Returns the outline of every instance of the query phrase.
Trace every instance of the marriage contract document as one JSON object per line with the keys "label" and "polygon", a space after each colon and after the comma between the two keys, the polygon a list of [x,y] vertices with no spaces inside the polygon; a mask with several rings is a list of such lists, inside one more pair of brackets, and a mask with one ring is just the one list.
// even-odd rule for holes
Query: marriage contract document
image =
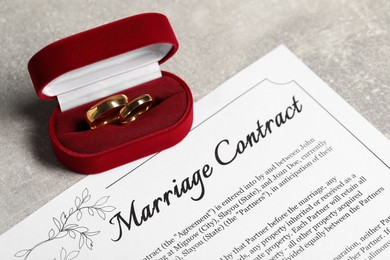
{"label": "marriage contract document", "polygon": [[190,133],[181,143],[172,148],[151,156],[98,175],[89,176],[70,188],[0,237],[0,259],[122,259],[155,260],[175,259],[258,260],[299,260],[308,259],[351,260],[390,259],[390,142],[375,129],[302,63],[285,46],[280,46],[229,80],[196,104],[194,124]]}

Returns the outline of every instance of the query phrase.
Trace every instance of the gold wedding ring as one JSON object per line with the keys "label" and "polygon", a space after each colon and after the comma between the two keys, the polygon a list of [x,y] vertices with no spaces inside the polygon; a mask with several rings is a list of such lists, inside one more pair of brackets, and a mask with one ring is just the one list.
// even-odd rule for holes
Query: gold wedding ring
{"label": "gold wedding ring", "polygon": [[99,102],[90,108],[86,113],[86,118],[87,122],[91,129],[94,129],[101,126],[120,122],[121,124],[125,124],[132,121],[136,120],[140,115],[149,110],[153,102],[152,98],[149,94],[145,94],[136,98],[129,102],[127,96],[123,94],[119,94],[107,98]]}
{"label": "gold wedding ring", "polygon": [[136,120],[139,116],[149,110],[153,102],[153,101],[152,97],[148,94],[144,94],[144,95],[138,97],[129,102],[123,107],[121,109],[119,113],[119,121],[123,124]]}
{"label": "gold wedding ring", "polygon": [[111,124],[117,122],[119,118],[118,115],[118,111],[123,108],[124,108],[128,101],[127,95],[119,94],[107,98],[99,102],[90,108],[86,113],[86,118],[87,122],[91,129],[95,129],[96,128],[107,124]]}

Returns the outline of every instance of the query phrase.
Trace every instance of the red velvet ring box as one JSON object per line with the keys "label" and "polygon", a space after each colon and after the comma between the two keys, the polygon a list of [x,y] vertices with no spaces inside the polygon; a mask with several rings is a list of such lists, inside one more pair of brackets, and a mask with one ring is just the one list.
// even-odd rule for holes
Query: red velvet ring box
{"label": "red velvet ring box", "polygon": [[[49,132],[54,152],[60,162],[72,171],[89,174],[102,172],[140,158],[160,151],[175,145],[185,137],[191,128],[193,116],[193,102],[190,90],[186,83],[175,75],[161,70],[160,64],[168,59],[177,51],[178,43],[169,22],[164,15],[156,13],[147,13],[126,18],[59,40],[47,46],[35,54],[29,62],[28,67],[33,84],[39,97],[43,99],[58,99],[59,107],[52,113],[49,124]],[[149,94],[154,100],[151,108],[134,121],[124,125],[117,124],[107,125],[91,130],[86,123],[85,114],[89,108],[104,98],[120,93],[125,95],[131,100],[144,94]]]}

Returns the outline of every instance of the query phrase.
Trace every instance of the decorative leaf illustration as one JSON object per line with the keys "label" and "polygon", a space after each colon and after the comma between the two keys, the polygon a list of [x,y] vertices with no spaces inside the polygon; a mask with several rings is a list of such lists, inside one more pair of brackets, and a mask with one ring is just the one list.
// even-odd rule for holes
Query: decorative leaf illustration
{"label": "decorative leaf illustration", "polygon": [[96,231],[94,232],[85,232],[85,235],[88,236],[94,236],[100,233],[100,231]]}
{"label": "decorative leaf illustration", "polygon": [[49,240],[53,239],[55,234],[54,230],[52,229],[51,229],[48,234]]}
{"label": "decorative leaf illustration", "polygon": [[21,250],[19,251],[13,256],[18,257],[24,257],[28,252],[29,254],[30,250]]}
{"label": "decorative leaf illustration", "polygon": [[87,196],[88,196],[89,192],[87,188],[86,187],[82,193],[82,198],[84,201]]}
{"label": "decorative leaf illustration", "polygon": [[81,199],[78,197],[75,198],[75,204],[77,210],[80,206],[81,204]]}
{"label": "decorative leaf illustration", "polygon": [[97,201],[94,205],[95,206],[100,206],[106,203],[109,198],[109,196],[104,196],[106,197],[103,197]]}
{"label": "decorative leaf illustration", "polygon": [[53,221],[54,223],[58,229],[59,230],[61,230],[61,225],[59,221],[60,220],[58,220],[54,217],[53,216]]}
{"label": "decorative leaf illustration", "polygon": [[105,215],[104,211],[97,209],[96,210],[97,212],[100,217],[101,217],[104,221],[106,217],[106,213]]}
{"label": "decorative leaf illustration", "polygon": [[66,260],[67,258],[67,253],[65,248],[63,247],[62,247],[60,255],[60,259],[62,260]]}
{"label": "decorative leaf illustration", "polygon": [[106,207],[102,207],[101,209],[106,212],[111,212],[115,210],[116,208],[112,206],[104,206]]}
{"label": "decorative leaf illustration", "polygon": [[62,238],[68,235],[68,232],[66,231],[62,231],[58,233],[56,237],[57,239]]}
{"label": "decorative leaf illustration", "polygon": [[84,202],[84,203],[89,201],[91,197],[91,195],[89,195],[85,197]]}
{"label": "decorative leaf illustration", "polygon": [[90,230],[86,227],[77,227],[73,230],[75,230],[80,233],[84,233],[89,231]]}
{"label": "decorative leaf illustration", "polygon": [[91,239],[87,237],[86,236],[86,240],[85,243],[87,247],[91,250],[92,250],[93,243]]}
{"label": "decorative leaf illustration", "polygon": [[78,255],[80,251],[76,250],[71,252],[70,252],[67,258],[67,260],[70,260],[75,259]]}
{"label": "decorative leaf illustration", "polygon": [[68,230],[71,229],[72,229],[78,226],[77,224],[70,224],[66,225],[64,229]]}
{"label": "decorative leaf illustration", "polygon": [[65,224],[66,220],[66,216],[64,212],[63,211],[60,217],[60,220],[63,226]]}
{"label": "decorative leaf illustration", "polygon": [[83,246],[85,239],[84,240],[84,235],[82,234],[80,235],[79,244],[79,248],[80,250]]}
{"label": "decorative leaf illustration", "polygon": [[76,234],[73,230],[69,230],[69,236],[74,239],[76,238]]}
{"label": "decorative leaf illustration", "polygon": [[74,224],[68,224],[70,225],[66,225],[64,228],[64,230],[69,230],[67,231],[74,229],[76,227],[78,227],[78,225]]}
{"label": "decorative leaf illustration", "polygon": [[77,213],[76,217],[79,222],[82,217],[82,212],[80,209]]}
{"label": "decorative leaf illustration", "polygon": [[[91,217],[98,215],[101,219],[106,220],[106,212],[113,212],[116,208],[112,206],[103,206],[108,200],[110,196],[105,196],[97,200],[95,204],[86,205],[91,198],[88,188],[85,188],[82,192],[81,197],[76,196],[74,202],[75,207],[71,207],[68,212],[68,215],[62,212],[59,218],[53,217],[52,220],[55,226],[55,228],[50,229],[48,233],[48,239],[42,241],[38,243],[30,249],[24,249],[16,252],[14,256],[22,258],[26,260],[36,248],[54,239],[60,239],[68,236],[73,239],[79,238],[78,245],[79,249],[82,249],[85,244],[88,249],[92,250],[93,244],[91,237],[98,235],[101,231],[89,231],[88,227],[81,226],[77,223],[68,223],[72,217],[77,219],[79,222],[83,216],[83,211],[86,210]],[[79,256],[80,250],[76,250],[72,251],[68,254],[66,249],[62,246],[60,254],[60,260],[72,260]]]}

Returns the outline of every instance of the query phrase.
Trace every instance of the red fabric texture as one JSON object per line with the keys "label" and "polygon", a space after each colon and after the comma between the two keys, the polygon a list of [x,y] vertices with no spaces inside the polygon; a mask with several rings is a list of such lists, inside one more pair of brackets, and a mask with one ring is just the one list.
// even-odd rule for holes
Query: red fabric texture
{"label": "red fabric texture", "polygon": [[[85,119],[85,113],[96,101],[62,112],[58,107],[52,114],[49,124],[49,132],[54,152],[60,162],[72,171],[89,174],[102,172],[173,146],[182,140],[191,129],[193,117],[193,102],[190,90],[185,82],[178,77],[168,72],[163,72],[162,77],[135,87],[119,92],[127,95],[129,100],[144,94],[150,94],[154,100],[152,108],[134,121],[124,125],[108,125],[92,130],[88,128]],[[153,44],[167,43],[173,46],[169,53],[160,62],[164,61],[174,54],[178,47],[178,43],[167,19],[164,15],[155,13],[148,13],[127,18],[68,37],[53,43],[44,48],[32,57],[28,65],[31,78],[38,96],[44,99],[56,98],[45,96],[42,92],[45,86],[58,77],[68,72],[102,60]]]}
{"label": "red fabric texture", "polygon": [[89,154],[98,153],[120,145],[131,140],[135,140],[139,138],[146,138],[173,125],[181,119],[186,111],[188,100],[187,94],[180,84],[168,76],[160,78],[122,92],[120,93],[128,96],[129,101],[143,94],[150,94],[154,101],[151,109],[142,115],[136,120],[125,125],[115,124],[108,125],[91,130],[86,123],[85,114],[88,109],[98,101],[95,101],[79,107],[57,114],[55,122],[55,129],[57,137],[64,147],[81,154]]}
{"label": "red fabric texture", "polygon": [[67,37],[57,41],[47,46],[35,54],[30,60],[28,64],[28,70],[38,96],[43,99],[51,99],[56,98],[45,96],[42,92],[45,86],[58,77],[66,73],[93,63],[153,44],[164,43],[168,43],[173,45],[172,49],[160,63],[168,59],[177,51],[178,43],[176,38],[167,18],[164,15],[156,13],[147,13],[126,18]]}
{"label": "red fabric texture", "polygon": [[161,151],[178,143],[188,134],[192,125],[193,115],[193,102],[191,93],[184,81],[172,74],[164,72],[163,77],[138,86],[121,93],[128,95],[129,100],[146,93],[150,94],[155,101],[151,109],[142,115],[136,120],[125,125],[108,125],[92,130],[87,128],[85,121],[85,112],[94,103],[90,103],[74,109],[62,112],[58,108],[52,114],[49,125],[50,133],[54,151],[59,161],[73,171],[88,174],[102,172],[148,155]]}

